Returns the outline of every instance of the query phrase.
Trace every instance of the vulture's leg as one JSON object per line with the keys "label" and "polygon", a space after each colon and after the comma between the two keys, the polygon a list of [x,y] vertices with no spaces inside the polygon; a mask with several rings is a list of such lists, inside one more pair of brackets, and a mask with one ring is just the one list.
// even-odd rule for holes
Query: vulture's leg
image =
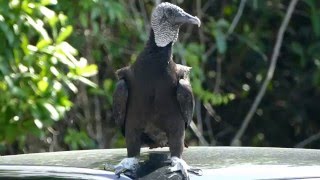
{"label": "vulture's leg", "polygon": [[133,126],[126,128],[126,134],[125,139],[126,137],[127,153],[128,157],[135,157],[139,156],[140,152],[141,144],[141,135],[142,133],[136,129],[134,125]]}
{"label": "vulture's leg", "polygon": [[168,135],[168,140],[170,151],[172,157],[174,156],[180,158],[182,154],[184,146],[184,123],[177,123],[176,126],[180,126],[183,128],[176,128],[171,130],[167,133]]}
{"label": "vulture's leg", "polygon": [[133,127],[132,129],[126,128],[125,138],[126,138],[127,151],[128,157],[123,159],[119,164],[115,166],[115,173],[116,175],[120,175],[122,173],[127,171],[131,171],[131,175],[134,177],[137,170],[139,166],[139,161],[138,157],[140,153],[141,141],[140,137],[140,133],[135,132]]}
{"label": "vulture's leg", "polygon": [[174,172],[181,171],[182,175],[183,175],[184,179],[189,179],[188,171],[190,168],[187,164],[181,157],[183,151],[184,145],[184,135],[185,137],[184,127],[184,123],[180,124],[183,128],[179,128],[174,130],[175,131],[170,131],[168,136],[170,152],[171,152],[171,166],[173,166],[168,169],[172,172]]}

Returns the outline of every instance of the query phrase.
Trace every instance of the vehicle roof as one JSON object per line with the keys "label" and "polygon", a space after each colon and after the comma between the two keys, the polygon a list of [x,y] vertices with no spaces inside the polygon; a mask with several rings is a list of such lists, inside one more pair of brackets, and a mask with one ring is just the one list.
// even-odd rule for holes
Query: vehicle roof
{"label": "vehicle roof", "polygon": [[[67,167],[55,166],[45,166],[23,165],[0,165],[0,179],[15,179],[15,180],[19,179],[46,180],[50,179],[51,180],[59,180],[63,179],[74,180],[86,179],[95,180],[110,180],[115,179],[116,176],[113,172],[86,168]],[[131,179],[121,174],[121,176],[116,178],[119,180],[129,180]]]}
{"label": "vehicle roof", "polygon": [[[309,178],[312,177],[320,177],[320,150],[302,149],[280,148],[234,147],[192,147],[184,149],[183,158],[189,165],[203,170],[203,176],[192,176],[192,179],[205,179],[209,177],[215,177],[223,179],[228,179],[237,175],[238,180],[242,178],[246,179],[259,178],[261,179],[299,177]],[[44,153],[4,156],[0,156],[0,164],[28,165],[65,166],[78,167],[96,169],[103,169],[105,163],[112,165],[119,163],[122,159],[126,157],[126,149],[103,149],[99,150],[91,150],[71,151]],[[162,156],[168,157],[169,152],[168,148],[163,148],[152,150],[146,148],[142,148],[141,153],[141,159],[145,161],[153,157]],[[153,175],[160,176],[155,173],[145,176],[149,178]]]}

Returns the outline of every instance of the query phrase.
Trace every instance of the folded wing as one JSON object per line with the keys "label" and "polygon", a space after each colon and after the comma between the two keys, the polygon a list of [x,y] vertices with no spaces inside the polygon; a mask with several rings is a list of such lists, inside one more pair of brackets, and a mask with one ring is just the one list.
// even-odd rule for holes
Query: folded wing
{"label": "folded wing", "polygon": [[128,97],[129,93],[128,86],[125,79],[126,79],[126,75],[128,70],[130,69],[126,68],[122,68],[116,72],[116,74],[119,80],[117,81],[115,89],[113,96],[113,106],[112,104],[113,112],[113,118],[115,119],[115,123],[121,128],[123,133],[124,133],[125,122],[127,110],[127,105]]}
{"label": "folded wing", "polygon": [[189,73],[191,69],[190,67],[185,66],[177,64],[177,73],[179,78],[179,82],[177,88],[177,99],[179,103],[181,112],[186,124],[186,129],[190,124],[190,123],[192,120],[195,102],[194,103],[194,98],[191,85],[189,78]]}

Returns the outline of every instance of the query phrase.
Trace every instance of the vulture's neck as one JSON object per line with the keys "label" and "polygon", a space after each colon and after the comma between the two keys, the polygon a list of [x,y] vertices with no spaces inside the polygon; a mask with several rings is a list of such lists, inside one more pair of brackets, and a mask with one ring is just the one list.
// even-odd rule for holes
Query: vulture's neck
{"label": "vulture's neck", "polygon": [[172,58],[172,42],[167,45],[164,47],[160,47],[156,45],[155,40],[154,32],[151,28],[149,39],[147,42],[144,50],[145,52],[146,53],[152,56],[150,59],[151,60],[161,62],[168,64],[168,63]]}

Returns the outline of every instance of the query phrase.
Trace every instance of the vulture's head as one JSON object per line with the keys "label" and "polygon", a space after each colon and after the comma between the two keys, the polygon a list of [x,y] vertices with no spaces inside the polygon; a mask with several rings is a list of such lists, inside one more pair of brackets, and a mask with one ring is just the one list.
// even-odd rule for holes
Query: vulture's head
{"label": "vulture's head", "polygon": [[195,16],[193,16],[185,12],[184,10],[177,6],[167,2],[165,2],[160,4],[153,10],[151,20],[151,28],[153,29],[157,46],[162,47],[163,47],[167,45],[171,42],[175,42],[177,40],[180,26],[185,23],[194,24],[200,26],[201,23],[199,19]]}

